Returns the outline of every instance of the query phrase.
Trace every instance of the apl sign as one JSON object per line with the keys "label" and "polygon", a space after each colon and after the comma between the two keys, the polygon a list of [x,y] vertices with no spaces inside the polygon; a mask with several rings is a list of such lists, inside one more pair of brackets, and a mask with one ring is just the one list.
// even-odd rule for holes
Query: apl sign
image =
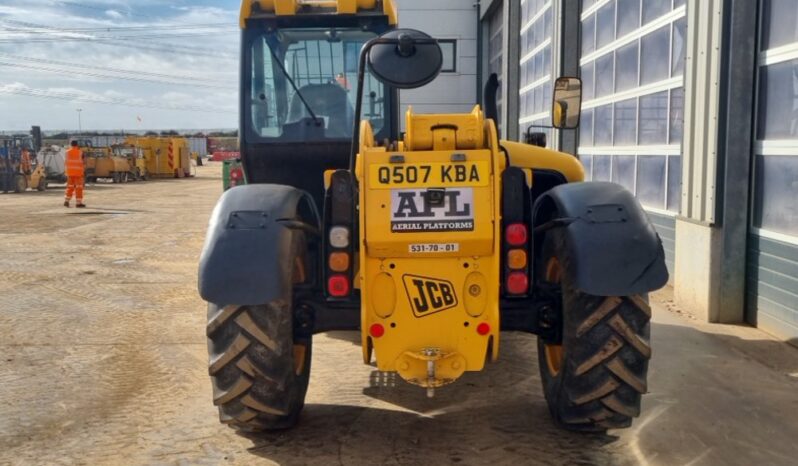
{"label": "apl sign", "polygon": [[416,232],[474,231],[473,188],[454,188],[443,190],[427,190],[423,189],[405,190],[391,190],[391,229],[393,233]]}

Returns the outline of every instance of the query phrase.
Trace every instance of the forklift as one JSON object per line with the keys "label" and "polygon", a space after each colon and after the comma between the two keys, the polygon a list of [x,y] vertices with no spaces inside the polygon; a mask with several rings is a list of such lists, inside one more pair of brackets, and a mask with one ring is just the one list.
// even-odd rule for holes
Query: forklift
{"label": "forklift", "polygon": [[33,135],[15,135],[10,137],[0,136],[0,192],[6,193],[10,192],[22,193],[31,188],[44,192],[48,187],[45,166],[38,162],[36,154],[40,144]]}

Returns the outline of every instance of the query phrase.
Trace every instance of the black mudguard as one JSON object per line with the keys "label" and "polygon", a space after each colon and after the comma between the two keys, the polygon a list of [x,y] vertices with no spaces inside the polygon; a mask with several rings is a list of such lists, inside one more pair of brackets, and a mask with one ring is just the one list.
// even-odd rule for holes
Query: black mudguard
{"label": "black mudguard", "polygon": [[657,290],[666,284],[669,277],[665,262],[664,250],[660,239],[642,207],[630,192],[618,184],[601,182],[562,184],[543,194],[536,202],[533,208],[533,225],[535,229],[535,246],[538,258],[546,230],[553,228],[564,229],[567,246],[571,253],[563,268],[570,280],[580,291],[596,296],[626,296]]}
{"label": "black mudguard", "polygon": [[296,218],[299,205],[307,194],[290,186],[259,184],[236,187],[225,192],[218,202],[212,214],[199,265],[198,286],[201,297],[206,301],[221,305],[254,305],[265,304],[277,299],[290,297],[292,288],[292,267],[291,246],[295,230],[289,227]]}

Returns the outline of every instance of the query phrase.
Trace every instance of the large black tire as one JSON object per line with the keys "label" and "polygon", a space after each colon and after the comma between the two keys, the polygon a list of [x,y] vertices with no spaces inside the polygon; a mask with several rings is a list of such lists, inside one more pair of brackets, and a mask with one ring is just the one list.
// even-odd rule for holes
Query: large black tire
{"label": "large black tire", "polygon": [[649,343],[651,311],[645,295],[619,297],[592,296],[576,290],[562,271],[562,265],[572,261],[560,230],[555,229],[548,233],[543,248],[543,255],[538,276],[545,282],[560,285],[562,308],[562,342],[548,342],[538,338],[539,365],[544,392],[551,413],[556,423],[569,430],[599,432],[609,429],[630,427],[633,418],[640,415],[641,395],[647,392],[648,362],[652,354]]}
{"label": "large black tire", "polygon": [[[207,332],[210,361],[209,370],[212,379],[214,404],[219,408],[221,422],[236,428],[248,431],[278,430],[293,427],[298,421],[308,387],[312,350],[312,338],[294,339],[293,310],[290,296],[264,305],[248,306],[209,304]],[[303,257],[297,244],[294,249],[297,257]],[[303,263],[297,259],[295,267],[301,267]],[[305,242],[296,241],[303,246]]]}

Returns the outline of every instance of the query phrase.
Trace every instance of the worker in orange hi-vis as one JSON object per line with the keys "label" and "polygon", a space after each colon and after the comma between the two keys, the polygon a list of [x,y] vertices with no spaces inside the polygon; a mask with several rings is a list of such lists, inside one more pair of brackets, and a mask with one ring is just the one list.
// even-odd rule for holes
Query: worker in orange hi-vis
{"label": "worker in orange hi-vis", "polygon": [[31,159],[30,154],[27,148],[23,148],[22,150],[20,162],[20,169],[24,174],[29,175],[32,173],[32,163]]}
{"label": "worker in orange hi-vis", "polygon": [[79,149],[77,141],[72,141],[70,149],[66,152],[65,167],[65,174],[67,178],[67,185],[64,206],[68,208],[70,204],[73,194],[76,194],[77,208],[86,208],[83,202],[84,186],[84,164],[82,151]]}

